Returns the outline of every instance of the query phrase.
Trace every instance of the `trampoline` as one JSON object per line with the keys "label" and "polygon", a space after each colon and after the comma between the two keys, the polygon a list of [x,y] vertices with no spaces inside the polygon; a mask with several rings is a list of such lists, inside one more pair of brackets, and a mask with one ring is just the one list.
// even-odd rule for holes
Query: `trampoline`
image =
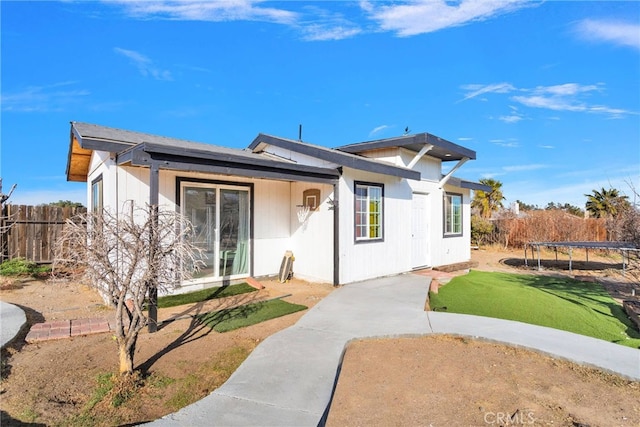
{"label": "trampoline", "polygon": [[622,271],[625,273],[629,258],[629,252],[640,252],[640,248],[636,247],[633,243],[626,242],[606,241],[608,242],[594,241],[577,242],[566,241],[562,242],[528,242],[525,246],[525,266],[529,266],[527,254],[529,246],[531,249],[531,256],[534,257],[534,247],[537,253],[537,264],[538,270],[541,270],[540,247],[554,248],[556,255],[556,261],[558,261],[557,256],[557,248],[568,248],[569,258],[569,272],[572,272],[572,264],[573,260],[572,253],[574,248],[585,249],[586,255],[586,262],[588,262],[588,249],[603,249],[620,251],[622,258]]}

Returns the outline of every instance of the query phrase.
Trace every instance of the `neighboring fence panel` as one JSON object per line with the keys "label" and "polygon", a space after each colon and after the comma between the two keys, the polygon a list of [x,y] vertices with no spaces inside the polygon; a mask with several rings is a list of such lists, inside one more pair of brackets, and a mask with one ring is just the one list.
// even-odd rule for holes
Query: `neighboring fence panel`
{"label": "neighboring fence panel", "polygon": [[86,212],[86,208],[78,207],[35,206],[15,205],[8,204],[3,207],[0,228],[0,261],[16,258],[22,258],[41,263],[49,263],[53,261],[56,241],[62,230],[66,220],[78,214]]}

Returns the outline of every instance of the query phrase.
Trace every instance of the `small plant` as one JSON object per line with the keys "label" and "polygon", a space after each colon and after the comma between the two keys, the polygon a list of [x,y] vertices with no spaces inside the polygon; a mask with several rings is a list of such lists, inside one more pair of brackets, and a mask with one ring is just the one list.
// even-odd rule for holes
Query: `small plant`
{"label": "small plant", "polygon": [[36,277],[43,274],[48,274],[52,269],[48,266],[40,266],[36,263],[22,258],[16,258],[3,262],[0,266],[0,276],[29,276]]}

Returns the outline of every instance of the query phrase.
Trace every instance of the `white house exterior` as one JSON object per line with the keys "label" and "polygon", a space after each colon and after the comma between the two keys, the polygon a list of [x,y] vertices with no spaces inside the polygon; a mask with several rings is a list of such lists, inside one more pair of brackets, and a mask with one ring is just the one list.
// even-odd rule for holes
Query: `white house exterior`
{"label": "white house exterior", "polygon": [[[452,173],[467,160],[475,158],[475,152],[426,133],[357,144],[332,149],[298,141],[259,134],[245,151],[82,123],[72,122],[67,172],[67,180],[88,182],[87,195],[89,209],[106,208],[119,212],[131,205],[157,204],[161,209],[177,209],[189,217],[198,230],[197,240],[209,257],[207,266],[193,283],[197,284],[277,274],[285,251],[292,251],[295,258],[293,269],[296,277],[312,281],[342,284],[424,268],[463,262],[470,260],[470,191],[487,187],[452,177]],[[442,176],[442,162],[457,162],[449,174]],[[303,221],[298,214],[304,204],[311,207]]]}

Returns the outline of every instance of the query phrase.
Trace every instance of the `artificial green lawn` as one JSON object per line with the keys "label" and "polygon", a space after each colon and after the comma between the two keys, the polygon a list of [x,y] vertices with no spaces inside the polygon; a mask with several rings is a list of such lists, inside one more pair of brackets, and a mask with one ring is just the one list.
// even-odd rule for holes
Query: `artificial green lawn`
{"label": "artificial green lawn", "polygon": [[202,314],[197,316],[200,321],[218,332],[225,332],[259,323],[268,320],[307,309],[304,305],[294,304],[278,299],[273,300],[249,304],[233,308]]}
{"label": "artificial green lawn", "polygon": [[200,302],[212,299],[221,298],[257,291],[257,289],[245,283],[239,283],[241,284],[209,288],[193,292],[183,294],[164,296],[158,298],[158,308],[164,308]]}
{"label": "artificial green lawn", "polygon": [[512,320],[564,330],[601,339],[635,348],[640,348],[640,333],[635,329],[619,304],[614,301],[601,285],[569,279],[535,275],[522,275],[503,273],[472,271],[467,275],[455,277],[447,285],[440,288],[438,294],[430,293],[430,305],[433,310],[477,315]]}

